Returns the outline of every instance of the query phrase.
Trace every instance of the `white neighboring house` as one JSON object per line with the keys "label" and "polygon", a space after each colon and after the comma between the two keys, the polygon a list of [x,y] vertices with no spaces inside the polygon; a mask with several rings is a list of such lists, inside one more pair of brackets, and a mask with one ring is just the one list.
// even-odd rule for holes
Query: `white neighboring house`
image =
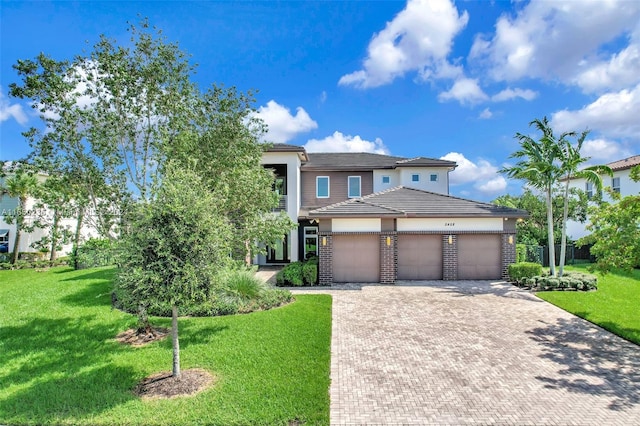
{"label": "white neighboring house", "polygon": [[[640,194],[640,182],[634,182],[630,177],[631,168],[640,164],[640,154],[606,164],[613,170],[613,177],[605,176],[601,176],[603,181],[603,187],[609,187],[623,197],[627,196]],[[569,220],[567,223],[567,233],[570,238],[575,240],[590,234],[586,227],[589,223],[588,217],[585,223],[581,223]],[[570,188],[576,188],[586,192],[587,196],[590,197],[595,195],[596,188],[584,179],[575,179],[570,182]],[[610,202],[612,201],[611,197],[605,192],[603,192],[603,200]]]}
{"label": "white neighboring house", "polygon": [[[13,252],[16,236],[16,223],[8,224],[5,218],[6,215],[13,215],[19,207],[19,201],[17,197],[10,197],[8,194],[0,192],[0,256],[9,253]],[[22,231],[19,247],[19,253],[35,253],[40,251],[31,245],[49,234],[49,228],[37,228],[30,232]],[[32,197],[28,197],[25,208],[27,212],[25,219],[26,225],[31,225],[36,219],[36,214],[45,217],[49,223],[53,216],[53,212],[48,208],[43,210],[39,209],[36,211],[38,200]],[[84,224],[81,230],[81,240],[85,241],[90,238],[99,236],[97,232],[93,227]],[[60,222],[60,227],[69,229],[74,233],[77,225],[77,218],[63,218]],[[70,243],[63,246],[57,253],[58,257],[69,254],[74,244]],[[46,177],[43,173],[37,176],[39,182],[45,181]],[[5,178],[0,177],[0,187],[3,187]],[[7,177],[11,176],[9,172]]]}

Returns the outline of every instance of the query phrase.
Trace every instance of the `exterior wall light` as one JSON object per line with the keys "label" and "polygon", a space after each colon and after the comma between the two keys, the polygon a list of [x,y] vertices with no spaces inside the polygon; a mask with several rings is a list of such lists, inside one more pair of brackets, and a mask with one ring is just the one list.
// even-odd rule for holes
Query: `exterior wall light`
{"label": "exterior wall light", "polygon": [[509,235],[508,239],[508,243],[511,244],[513,244],[514,240],[513,239],[513,235]]}
{"label": "exterior wall light", "polygon": [[389,246],[391,245],[391,239],[388,235],[386,238],[386,245]]}
{"label": "exterior wall light", "polygon": [[448,238],[448,244],[450,244],[450,246],[453,242],[453,240],[452,235],[449,235]]}
{"label": "exterior wall light", "polygon": [[326,236],[323,236],[322,239],[322,245],[325,246],[326,246],[327,242]]}

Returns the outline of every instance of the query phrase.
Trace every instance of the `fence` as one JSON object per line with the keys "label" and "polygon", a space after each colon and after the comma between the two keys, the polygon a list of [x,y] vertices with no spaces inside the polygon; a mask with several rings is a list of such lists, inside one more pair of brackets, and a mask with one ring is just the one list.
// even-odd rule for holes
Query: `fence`
{"label": "fence", "polygon": [[[572,244],[567,244],[566,248],[565,263],[568,265],[580,263],[590,263],[595,262],[595,256],[591,255],[590,251],[591,245],[587,245],[578,247]],[[546,267],[549,266],[549,257],[548,246],[541,246],[542,254],[542,265]],[[558,266],[560,262],[560,251],[561,247],[558,243],[555,247],[555,262]]]}

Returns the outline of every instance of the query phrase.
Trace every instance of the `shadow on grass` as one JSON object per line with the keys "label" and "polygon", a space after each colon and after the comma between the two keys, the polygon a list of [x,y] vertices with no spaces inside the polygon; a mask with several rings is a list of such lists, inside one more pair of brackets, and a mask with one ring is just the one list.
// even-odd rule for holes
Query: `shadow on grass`
{"label": "shadow on grass", "polygon": [[74,306],[88,307],[101,306],[107,306],[111,305],[112,284],[115,274],[115,270],[110,269],[90,272],[76,277],[67,278],[61,281],[80,281],[91,280],[95,282],[85,285],[79,286],[80,290],[75,293],[65,296],[59,300],[64,303]]}
{"label": "shadow on grass", "polygon": [[111,356],[126,350],[112,340],[116,333],[117,324],[96,323],[91,315],[72,318],[35,318],[21,325],[0,328],[0,349],[3,365],[0,381],[4,390],[16,385],[21,389],[0,401],[0,422],[8,420],[4,416],[28,422],[47,422],[62,418],[87,415],[99,412],[134,398],[129,390],[135,385],[136,375],[133,369],[110,365]]}
{"label": "shadow on grass", "polygon": [[541,357],[551,360],[560,366],[559,374],[562,378],[538,376],[537,379],[545,383],[547,388],[558,389],[565,389],[572,392],[607,396],[610,400],[608,407],[612,410],[621,410],[640,404],[640,347],[611,334],[578,318],[560,319],[554,324],[550,324],[528,331],[531,338],[544,348]]}

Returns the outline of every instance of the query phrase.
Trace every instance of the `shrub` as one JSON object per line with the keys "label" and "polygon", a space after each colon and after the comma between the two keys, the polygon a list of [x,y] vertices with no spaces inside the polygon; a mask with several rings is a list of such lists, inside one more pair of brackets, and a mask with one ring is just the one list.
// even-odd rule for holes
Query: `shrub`
{"label": "shrub", "polygon": [[527,246],[524,244],[518,243],[520,244],[516,244],[516,261],[517,263],[521,263],[526,262],[527,258]]}
{"label": "shrub", "polygon": [[301,286],[304,284],[303,275],[302,262],[294,262],[284,267],[282,271],[285,284],[295,286]]}
{"label": "shrub", "polygon": [[302,267],[302,271],[304,283],[311,286],[316,285],[318,276],[318,266],[317,262],[308,261],[304,263]]}
{"label": "shrub", "polygon": [[68,265],[76,269],[83,269],[87,268],[111,265],[115,263],[116,247],[116,242],[108,239],[100,238],[91,238],[82,245],[74,248],[71,254],[68,258]]}
{"label": "shrub", "polygon": [[227,296],[242,302],[259,297],[266,285],[252,272],[248,270],[232,270],[230,271],[225,271],[220,278],[222,287]]}
{"label": "shrub", "polygon": [[533,277],[541,275],[542,271],[542,267],[540,264],[528,262],[522,262],[509,265],[508,271],[510,280],[519,284],[525,282],[522,280]]}

